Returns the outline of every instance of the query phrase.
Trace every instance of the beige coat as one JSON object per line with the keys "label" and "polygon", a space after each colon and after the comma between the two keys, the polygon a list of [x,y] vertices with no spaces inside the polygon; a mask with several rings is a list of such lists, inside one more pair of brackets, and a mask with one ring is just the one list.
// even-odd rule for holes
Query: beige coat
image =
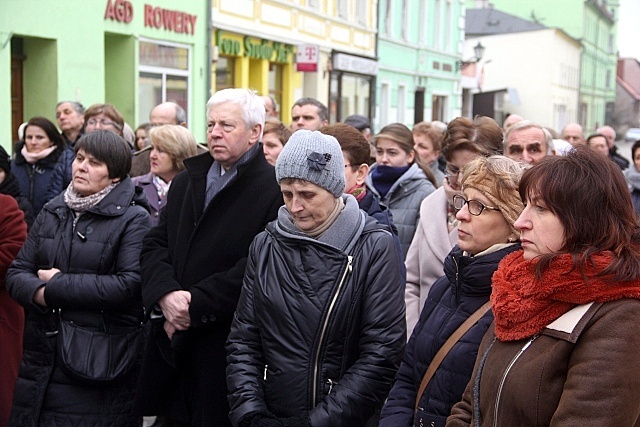
{"label": "beige coat", "polygon": [[456,228],[449,234],[447,224],[447,205],[446,194],[442,186],[422,201],[420,208],[420,219],[412,242],[407,254],[405,263],[407,272],[407,281],[405,291],[407,330],[407,340],[410,336],[417,323],[429,291],[434,282],[440,277],[444,275],[443,268],[445,258],[458,241]]}

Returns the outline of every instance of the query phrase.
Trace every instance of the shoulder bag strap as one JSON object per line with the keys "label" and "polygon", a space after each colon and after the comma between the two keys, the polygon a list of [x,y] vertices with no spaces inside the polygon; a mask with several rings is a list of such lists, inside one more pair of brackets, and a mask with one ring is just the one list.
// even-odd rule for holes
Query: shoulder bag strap
{"label": "shoulder bag strap", "polygon": [[431,378],[445,357],[452,348],[467,331],[491,308],[491,303],[488,301],[463,322],[441,347],[432,360],[427,369],[424,375],[417,393],[414,410],[417,410],[421,398]]}

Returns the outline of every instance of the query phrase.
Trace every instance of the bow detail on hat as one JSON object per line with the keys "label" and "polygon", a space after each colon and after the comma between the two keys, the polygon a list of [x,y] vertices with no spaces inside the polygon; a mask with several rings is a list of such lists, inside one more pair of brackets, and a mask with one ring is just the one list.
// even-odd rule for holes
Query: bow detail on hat
{"label": "bow detail on hat", "polygon": [[324,153],[324,154],[317,152],[311,151],[307,151],[307,162],[310,169],[318,171],[322,171],[326,166],[328,162],[332,157],[330,153]]}

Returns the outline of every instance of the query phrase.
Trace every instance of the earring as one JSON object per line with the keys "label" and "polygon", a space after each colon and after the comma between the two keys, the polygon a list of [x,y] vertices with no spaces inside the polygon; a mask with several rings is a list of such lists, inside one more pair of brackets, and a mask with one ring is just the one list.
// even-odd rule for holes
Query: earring
{"label": "earring", "polygon": [[509,244],[510,243],[515,243],[517,239],[518,238],[510,237],[508,239]]}

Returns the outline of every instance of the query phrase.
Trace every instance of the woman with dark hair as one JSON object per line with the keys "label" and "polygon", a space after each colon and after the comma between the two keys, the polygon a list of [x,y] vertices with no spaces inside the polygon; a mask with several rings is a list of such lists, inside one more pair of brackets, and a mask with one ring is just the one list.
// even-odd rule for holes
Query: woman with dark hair
{"label": "woman with dark hair", "polygon": [[447,162],[443,185],[423,201],[420,207],[420,219],[412,242],[406,257],[407,278],[405,298],[406,306],[407,329],[410,336],[418,320],[431,286],[442,275],[445,258],[458,241],[456,210],[453,205],[453,196],[460,193],[460,180],[462,171],[467,164],[479,157],[502,153],[503,132],[499,125],[491,118],[479,116],[472,120],[465,117],[456,118],[448,124],[444,137],[442,153]]}
{"label": "woman with dark hair", "polygon": [[143,237],[150,228],[147,201],[135,188],[127,174],[131,164],[131,156],[129,146],[121,137],[110,131],[98,130],[86,134],[76,142],[72,181],[66,191],[44,206],[31,229],[27,240],[7,274],[6,282],[9,293],[27,312],[23,358],[15,391],[9,425],[122,426],[140,426],[141,419],[133,416],[132,408],[139,367],[139,356],[142,337],[140,325],[143,318],[139,268],[139,256]]}
{"label": "woman with dark hair", "polygon": [[632,165],[624,171],[624,174],[628,184],[631,194],[632,201],[636,215],[640,215],[640,141],[636,141],[631,148],[632,160]]}
{"label": "woman with dark hair", "polygon": [[33,117],[27,123],[24,133],[24,139],[18,143],[14,160],[12,162],[11,169],[19,184],[21,192],[31,204],[36,215],[47,201],[45,194],[56,164],[65,147],[64,141],[54,124],[44,117]]}
{"label": "woman with dark hair", "polygon": [[[85,126],[84,133],[88,133],[99,129],[111,131],[122,137],[125,123],[122,115],[113,104],[94,104],[87,109],[84,114]],[[75,151],[71,148],[67,148],[62,154],[51,177],[48,188],[46,187],[45,202],[50,200],[65,190],[71,181],[72,177],[72,164],[75,157]]]}
{"label": "woman with dark hair", "polygon": [[[420,318],[405,349],[403,361],[396,376],[396,380],[383,409],[380,426],[391,427],[420,425],[429,426],[443,426],[452,406],[459,401],[470,378],[479,345],[493,318],[490,308],[486,304],[491,293],[491,278],[501,259],[520,248],[514,223],[524,208],[517,192],[524,165],[503,156],[479,157],[466,166],[462,180],[462,194],[454,196],[454,206],[459,223],[459,242],[445,259],[444,275],[436,281],[431,289]],[[453,345],[437,367],[437,355],[457,329],[476,312],[481,316]],[[423,387],[423,379],[428,368],[435,368],[433,375]],[[417,401],[419,410],[415,411]]]}
{"label": "woman with dark hair", "polygon": [[461,401],[453,407],[446,426],[555,426],[640,426],[640,371],[637,367],[640,342],[637,325],[640,314],[640,234],[624,179],[617,164],[585,147],[578,147],[564,156],[548,156],[523,174],[518,192],[526,207],[515,223],[523,249],[506,256],[493,276],[492,307],[495,319],[481,343],[473,374]]}
{"label": "woman with dark hair", "polygon": [[415,161],[416,157],[412,132],[402,123],[393,123],[382,128],[380,132],[373,137],[373,144],[376,149],[376,162],[371,167],[371,171],[366,180],[367,187],[382,204],[388,207],[393,216],[394,222],[398,230],[398,236],[401,242],[403,259],[405,258],[414,235],[419,218],[419,207],[423,199],[435,191],[435,179],[431,173],[431,180],[427,179],[425,173]]}

